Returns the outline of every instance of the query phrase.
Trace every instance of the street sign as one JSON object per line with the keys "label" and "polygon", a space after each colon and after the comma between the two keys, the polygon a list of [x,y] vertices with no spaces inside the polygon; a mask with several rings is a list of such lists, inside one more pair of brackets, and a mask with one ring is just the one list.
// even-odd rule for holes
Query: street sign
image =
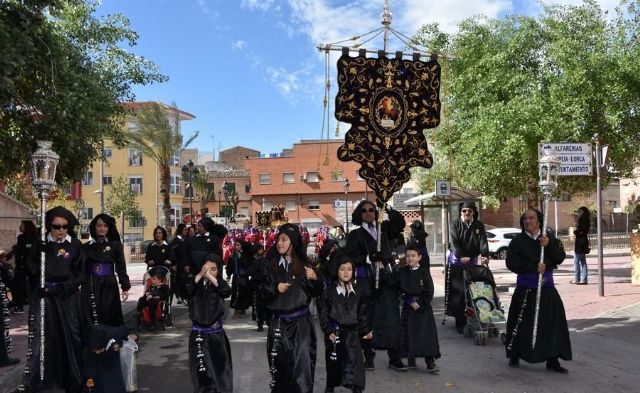
{"label": "street sign", "polygon": [[559,176],[592,176],[592,165],[591,161],[592,157],[592,148],[590,144],[586,143],[539,143],[538,146],[539,159],[542,157],[544,148],[552,148],[561,161]]}
{"label": "street sign", "polygon": [[438,197],[450,196],[451,194],[451,186],[449,181],[445,180],[437,180],[436,183],[435,191],[435,195]]}

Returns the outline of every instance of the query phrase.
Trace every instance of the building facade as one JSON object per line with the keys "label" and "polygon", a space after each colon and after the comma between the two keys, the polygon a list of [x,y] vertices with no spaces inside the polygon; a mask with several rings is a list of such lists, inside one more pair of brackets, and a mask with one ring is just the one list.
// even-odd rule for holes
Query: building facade
{"label": "building facade", "polygon": [[[149,157],[130,147],[118,148],[109,140],[105,140],[103,151],[104,161],[95,161],[90,167],[85,170],[82,181],[82,199],[84,207],[80,209],[83,231],[88,231],[87,225],[94,216],[105,210],[104,203],[110,192],[110,187],[118,177],[122,177],[133,191],[138,193],[138,199],[140,220],[124,220],[124,233],[120,233],[127,242],[152,239],[153,228],[161,223],[163,216],[158,165]],[[184,184],[181,170],[183,161],[178,153],[171,160],[171,173],[169,189],[173,223],[174,228],[182,220],[184,193]],[[132,114],[125,123],[125,132],[135,132],[138,126],[137,120]],[[179,121],[177,128],[182,121],[194,119],[196,117],[184,111],[178,110]],[[140,102],[123,104],[134,113],[140,108],[149,103]],[[167,114],[172,120],[175,116],[174,109],[170,106],[161,104],[166,108]],[[121,218],[117,217],[118,229],[122,228]]]}

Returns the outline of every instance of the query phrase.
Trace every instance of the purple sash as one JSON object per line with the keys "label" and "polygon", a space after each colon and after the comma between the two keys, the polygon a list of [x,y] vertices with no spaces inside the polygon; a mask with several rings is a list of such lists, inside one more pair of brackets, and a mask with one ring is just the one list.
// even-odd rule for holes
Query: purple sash
{"label": "purple sash", "polygon": [[[526,274],[519,274],[517,278],[517,286],[534,289],[537,288],[538,277],[538,273],[530,273]],[[546,270],[543,274],[543,287],[554,287],[554,283],[553,274],[552,270]]]}
{"label": "purple sash", "polygon": [[61,285],[63,284],[60,282],[46,281],[45,284],[45,288],[54,288]]}
{"label": "purple sash", "polygon": [[98,262],[92,264],[90,274],[93,276],[97,276],[101,277],[106,276],[110,276],[114,274],[114,268],[113,263],[105,262]]}
{"label": "purple sash", "polygon": [[223,324],[221,320],[218,320],[213,324],[209,326],[196,324],[197,323],[193,323],[192,327],[192,331],[199,333],[209,334],[212,333],[219,333],[223,331]]}
{"label": "purple sash", "polygon": [[[464,265],[459,258],[455,256],[454,252],[449,251],[448,254],[448,264],[451,265]],[[471,257],[470,262],[466,265],[477,265],[478,261],[478,257],[477,256],[475,257]]]}
{"label": "purple sash", "polygon": [[406,305],[408,306],[413,303],[417,303],[418,297],[419,296],[409,296],[405,295],[404,300],[404,305]]}
{"label": "purple sash", "polygon": [[356,267],[356,275],[355,275],[358,280],[358,278],[361,279],[366,278],[367,276],[366,268],[363,266],[359,267]]}
{"label": "purple sash", "polygon": [[306,307],[304,308],[294,312],[288,313],[274,313],[275,318],[292,320],[303,316],[309,314],[309,309],[310,308]]}

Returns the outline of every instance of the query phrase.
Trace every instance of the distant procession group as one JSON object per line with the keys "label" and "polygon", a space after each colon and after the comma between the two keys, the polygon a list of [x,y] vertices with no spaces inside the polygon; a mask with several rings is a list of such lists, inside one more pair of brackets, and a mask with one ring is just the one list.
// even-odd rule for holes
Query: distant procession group
{"label": "distant procession group", "polygon": [[[401,372],[418,367],[417,358],[423,359],[428,373],[438,372],[436,361],[441,356],[436,325],[431,304],[434,293],[424,227],[420,221],[413,221],[406,246],[402,235],[406,222],[400,213],[388,208],[386,220],[378,220],[380,212],[372,201],[362,200],[352,213],[352,223],[358,227],[346,235],[341,230],[318,249],[318,263],[308,259],[305,233],[296,225],[286,223],[273,232],[273,242],[248,242],[237,238],[227,250],[227,229],[204,217],[196,224],[193,234],[182,224],[169,244],[166,231],[158,226],[154,231],[154,241],[146,250],[147,276],[144,295],[138,300],[139,327],[152,329],[172,323],[169,309],[173,299],[188,304],[192,325],[189,342],[189,363],[194,392],[233,392],[232,352],[224,327],[226,298],[230,298],[235,318],[242,318],[252,304],[259,331],[267,324],[267,353],[271,392],[313,392],[318,341],[309,305],[315,299],[325,346],[326,393],[341,385],[357,393],[365,390],[365,370],[375,370],[375,350],[387,350],[389,368]],[[16,270],[26,268],[28,280],[35,289],[29,299],[29,348],[21,391],[38,391],[56,386],[68,392],[128,392],[117,351],[138,339],[136,331],[125,326],[120,302],[127,299],[130,285],[115,219],[102,213],[90,223],[91,240],[82,245],[75,235],[77,220],[70,211],[58,206],[46,212],[47,240],[42,246],[35,234],[31,234],[29,251],[16,260]],[[571,360],[572,353],[564,307],[553,282],[553,271],[567,256],[560,242],[541,228],[542,213],[530,208],[521,217],[522,232],[510,242],[506,263],[508,268],[519,276],[509,311],[504,342],[509,366],[518,367],[521,359],[532,363],[545,362],[548,370],[566,374],[558,359]],[[460,204],[460,216],[452,223],[446,281],[446,313],[454,317],[458,333],[473,332],[480,310],[469,297],[469,281],[473,279],[472,271],[486,269],[489,255],[485,230],[473,203]],[[46,307],[44,381],[40,381],[39,312],[42,298]],[[534,329],[537,275],[543,275],[538,324]],[[40,250],[45,252],[45,287],[40,289]],[[398,263],[395,252],[401,247],[407,262]],[[0,363],[10,360],[3,340]],[[10,276],[2,274],[3,283],[9,284]],[[232,278],[231,286],[223,278],[223,273]],[[533,333],[537,335],[536,346],[532,346]],[[544,261],[539,260],[544,247]]]}

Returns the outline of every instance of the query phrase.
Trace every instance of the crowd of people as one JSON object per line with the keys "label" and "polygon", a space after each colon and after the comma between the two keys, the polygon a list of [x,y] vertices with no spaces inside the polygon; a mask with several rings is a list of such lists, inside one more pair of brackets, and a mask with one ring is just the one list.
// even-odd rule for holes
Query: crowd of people
{"label": "crowd of people", "polygon": [[[442,356],[431,302],[434,292],[424,226],[420,221],[411,222],[409,240],[404,243],[405,218],[394,209],[381,210],[375,203],[363,199],[354,210],[350,219],[355,228],[347,234],[341,226],[320,229],[315,236],[317,258],[310,258],[307,252],[310,236],[305,229],[289,223],[264,231],[249,227],[231,231],[205,217],[192,228],[181,223],[170,241],[164,228],[156,227],[145,258],[151,276],[157,279],[139,301],[139,309],[155,306],[153,299],[187,304],[192,325],[189,343],[189,363],[194,391],[233,392],[231,347],[224,328],[225,299],[229,298],[234,318],[245,318],[250,307],[259,332],[267,326],[267,350],[271,392],[313,392],[318,341],[310,308],[312,300],[316,305],[325,348],[326,393],[342,385],[358,393],[365,389],[365,370],[374,371],[376,350],[387,351],[388,368],[401,372],[418,367],[417,358],[424,359],[427,372],[438,372],[436,360]],[[137,333],[125,325],[121,305],[129,296],[130,283],[115,220],[107,214],[97,215],[90,223],[91,240],[83,245],[74,234],[78,219],[66,209],[59,206],[46,212],[46,242],[40,243],[34,224],[24,222],[15,250],[15,275],[2,271],[2,281],[13,291],[0,289],[5,305],[11,300],[13,312],[22,312],[24,304],[29,304],[29,350],[26,362],[23,391],[36,391],[57,386],[68,392],[79,392],[91,385],[92,391],[125,392],[123,381],[102,375],[96,365],[108,363],[106,354],[129,340],[137,340]],[[505,348],[509,366],[518,367],[520,359],[533,363],[546,361],[548,370],[567,373],[558,359],[571,360],[571,347],[563,304],[553,285],[553,272],[566,256],[561,243],[542,227],[542,213],[530,208],[521,217],[522,233],[511,241],[506,264],[518,277],[508,318]],[[467,322],[463,280],[464,268],[489,262],[486,232],[473,202],[460,205],[460,216],[451,224],[445,312],[455,318],[457,331],[462,333]],[[532,347],[537,275],[543,276],[537,346]],[[40,305],[45,307],[45,342],[44,379],[40,380]],[[159,270],[170,272],[170,290],[154,296],[152,288],[163,284]],[[0,365],[13,364],[19,360],[7,357],[7,339],[0,344]],[[40,288],[40,251],[45,253],[45,286]]]}

